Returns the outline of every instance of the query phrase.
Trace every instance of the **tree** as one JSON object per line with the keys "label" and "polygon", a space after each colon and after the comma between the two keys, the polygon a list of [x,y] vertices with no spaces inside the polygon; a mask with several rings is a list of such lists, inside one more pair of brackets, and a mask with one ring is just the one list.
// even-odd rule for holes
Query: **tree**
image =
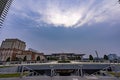
{"label": "tree", "polygon": [[19,58],[17,57],[16,56],[15,61],[19,61]]}
{"label": "tree", "polygon": [[77,55],[76,60],[81,60],[81,58],[82,57],[78,56]]}
{"label": "tree", "polygon": [[93,60],[93,56],[91,55],[89,55],[89,60]]}
{"label": "tree", "polygon": [[8,61],[6,62],[10,61],[10,57],[8,57],[6,61]]}
{"label": "tree", "polygon": [[49,57],[47,57],[47,60],[49,60]]}
{"label": "tree", "polygon": [[40,61],[40,56],[37,56],[37,61]]}
{"label": "tree", "polygon": [[57,60],[53,57],[49,57],[49,60]]}
{"label": "tree", "polygon": [[108,56],[106,55],[104,55],[104,60],[108,60]]}
{"label": "tree", "polygon": [[28,60],[27,59],[26,55],[23,60],[24,61]]}

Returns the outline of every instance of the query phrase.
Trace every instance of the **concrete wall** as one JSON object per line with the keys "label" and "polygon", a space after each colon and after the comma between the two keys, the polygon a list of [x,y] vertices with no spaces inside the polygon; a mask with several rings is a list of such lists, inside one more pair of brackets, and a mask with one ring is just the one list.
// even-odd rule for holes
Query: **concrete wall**
{"label": "concrete wall", "polygon": [[[31,68],[32,69],[38,70],[45,69],[51,69],[51,67],[52,65],[52,68],[57,69],[78,69],[79,68],[80,70],[81,66],[80,67],[81,64],[54,64],[48,65],[50,64],[45,64],[43,65],[26,65],[26,66]],[[82,64],[82,70],[83,69],[102,69],[107,67],[111,65],[109,64]]]}

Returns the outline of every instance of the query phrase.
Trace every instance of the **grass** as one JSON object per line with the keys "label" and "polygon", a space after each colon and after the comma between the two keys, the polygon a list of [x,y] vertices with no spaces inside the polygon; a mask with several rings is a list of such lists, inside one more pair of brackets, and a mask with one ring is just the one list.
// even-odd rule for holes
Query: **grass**
{"label": "grass", "polygon": [[110,74],[114,76],[120,77],[120,72],[107,72]]}
{"label": "grass", "polygon": [[20,73],[13,73],[11,74],[0,74],[0,78],[5,78],[16,77],[20,77]]}
{"label": "grass", "polygon": [[[10,74],[0,74],[0,78],[9,78],[20,77],[22,75],[19,73],[12,73]],[[28,74],[29,73],[24,72],[23,75],[24,76]]]}
{"label": "grass", "polygon": [[70,61],[68,60],[62,60],[58,61],[58,63],[70,63]]}
{"label": "grass", "polygon": [[11,67],[13,66],[0,66],[0,68],[4,68]]}

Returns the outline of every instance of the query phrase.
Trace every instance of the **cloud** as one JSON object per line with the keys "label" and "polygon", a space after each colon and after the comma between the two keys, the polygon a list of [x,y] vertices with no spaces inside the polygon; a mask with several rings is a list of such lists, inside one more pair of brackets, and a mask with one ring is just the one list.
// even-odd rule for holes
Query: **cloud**
{"label": "cloud", "polygon": [[[58,27],[58,26],[71,27],[80,27],[84,25],[93,25],[99,23],[103,23],[107,22],[114,23],[117,21],[119,23],[118,21],[120,16],[119,14],[120,12],[119,5],[116,0],[108,1],[110,0],[100,0],[102,1],[94,0],[84,0],[86,1],[77,0],[73,2],[72,0],[52,0],[52,3],[51,0],[36,0],[36,2],[32,0],[24,1],[25,0],[18,1],[20,0],[16,0],[14,3],[12,11],[14,13],[17,15],[21,16],[21,18],[26,18],[31,20],[37,24],[45,24],[52,25]],[[118,16],[115,16],[116,15]]]}
{"label": "cloud", "polygon": [[[79,3],[81,4],[81,6],[74,4],[74,6],[72,8],[70,7],[71,8],[67,7],[67,9],[64,3],[64,8],[62,7],[61,9],[61,5],[57,5],[53,3],[51,3],[46,7],[48,7],[45,12],[45,13],[41,15],[45,16],[43,17],[43,21],[47,23],[48,24],[53,24],[55,26],[61,26],[68,27],[72,27],[76,26],[77,23],[81,23],[83,21],[83,23],[86,22],[82,20],[82,19],[84,15],[84,14],[94,2],[94,0],[90,0],[92,1],[88,1],[90,2],[86,4],[88,5],[86,6],[85,7],[83,2]],[[65,3],[68,4],[70,3]]]}
{"label": "cloud", "polygon": [[72,10],[64,11],[64,12],[61,10],[57,8],[55,9],[52,8],[48,10],[46,15],[44,17],[44,22],[49,23],[47,24],[52,24],[56,26],[60,26],[71,27],[77,23],[79,19],[83,18],[82,17],[82,13],[81,15],[82,10],[80,10],[76,12],[74,11],[76,10]]}
{"label": "cloud", "polygon": [[[91,9],[87,10],[85,14],[84,13],[85,16],[82,20],[82,22],[78,24],[77,23],[77,27],[82,26],[85,24],[89,24],[87,25],[91,24],[102,23],[109,22],[110,23],[114,20],[115,21],[119,19],[118,17],[119,15],[118,14],[120,11],[118,7],[119,7],[119,4],[115,2],[117,1],[115,0],[111,1],[107,0],[102,0],[101,2],[97,4],[93,4],[91,7]],[[115,16],[116,15],[118,16]]]}

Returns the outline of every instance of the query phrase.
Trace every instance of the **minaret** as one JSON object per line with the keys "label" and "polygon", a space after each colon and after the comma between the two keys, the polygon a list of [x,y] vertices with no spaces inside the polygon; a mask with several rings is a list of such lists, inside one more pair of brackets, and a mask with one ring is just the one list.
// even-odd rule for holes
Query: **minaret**
{"label": "minaret", "polygon": [[7,14],[11,4],[13,0],[0,0],[0,29],[1,27],[2,26]]}

